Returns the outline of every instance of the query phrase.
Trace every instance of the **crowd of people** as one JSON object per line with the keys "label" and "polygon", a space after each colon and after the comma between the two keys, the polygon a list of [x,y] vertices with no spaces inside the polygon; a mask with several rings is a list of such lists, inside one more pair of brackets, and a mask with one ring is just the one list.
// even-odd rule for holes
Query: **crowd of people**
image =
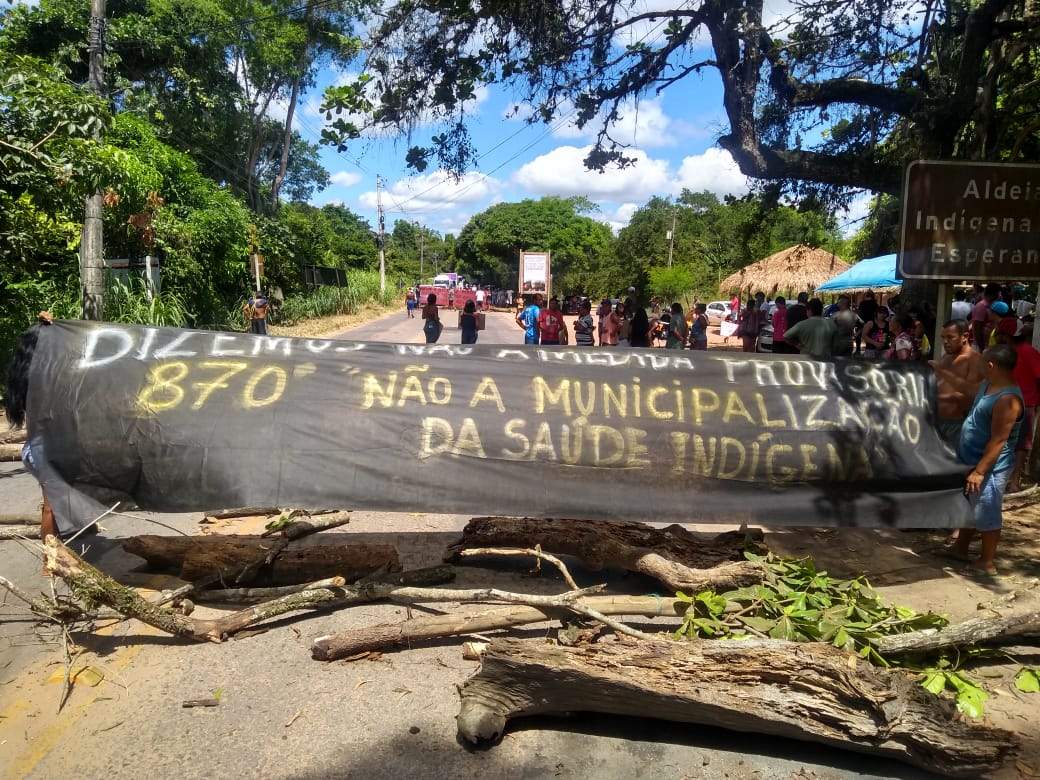
{"label": "crowd of people", "polygon": [[[770,327],[774,353],[804,355],[820,360],[844,357],[881,361],[926,363],[936,374],[938,394],[938,433],[969,470],[963,487],[975,514],[975,526],[952,535],[950,554],[971,564],[978,573],[995,574],[995,555],[1000,535],[1003,494],[1019,491],[1033,441],[1040,394],[1040,353],[1032,347],[1033,306],[1012,287],[991,284],[957,291],[941,332],[941,345],[934,348],[928,335],[935,332],[936,311],[929,303],[904,305],[897,294],[883,303],[871,290],[863,293],[855,304],[849,295],[841,295],[829,306],[803,292],[789,305],[782,295],[769,302],[761,292],[742,306],[732,302],[737,333],[745,351],[755,351],[763,332]],[[648,308],[637,304],[633,288],[627,297],[613,304],[605,298],[593,314],[591,301],[583,299],[572,325],[575,346],[650,347],[659,344],[668,349],[708,349],[707,305],[697,302],[689,313],[677,302],[666,308],[656,301]],[[538,294],[515,317],[517,325],[524,330],[526,344],[569,344],[570,331],[555,296],[546,307]],[[968,554],[975,537],[982,539],[979,557]]]}

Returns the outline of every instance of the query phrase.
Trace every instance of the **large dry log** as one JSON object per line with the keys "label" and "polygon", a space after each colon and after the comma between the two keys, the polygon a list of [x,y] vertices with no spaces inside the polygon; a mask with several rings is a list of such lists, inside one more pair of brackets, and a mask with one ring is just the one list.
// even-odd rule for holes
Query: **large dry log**
{"label": "large dry log", "polygon": [[876,650],[883,655],[898,655],[914,653],[926,653],[945,648],[980,643],[990,643],[1015,640],[1027,637],[1040,637],[1040,610],[1027,613],[995,618],[975,618],[937,630],[913,632],[882,637],[874,641]]}
{"label": "large dry log", "polygon": [[271,552],[284,547],[282,539],[256,536],[170,536],[142,535],[124,540],[123,547],[126,551],[142,557],[155,569],[175,571],[182,579],[193,582],[210,580],[215,577],[228,583],[254,581],[237,579],[244,570],[254,566],[257,582],[274,586],[298,584],[340,575],[350,582],[380,570],[394,572],[401,569],[396,549],[390,545],[350,542],[291,546],[280,550],[268,566],[255,567],[257,561],[265,561]]}
{"label": "large dry log", "polygon": [[447,560],[461,560],[460,551],[467,548],[500,547],[539,547],[546,552],[575,556],[593,570],[611,567],[642,573],[658,580],[674,591],[725,590],[741,587],[761,581],[763,572],[759,565],[743,560],[742,536],[729,533],[710,539],[699,538],[678,524],[659,529],[640,523],[622,523],[569,519],[483,517],[471,519],[464,530],[462,538],[449,548]]}
{"label": "large dry log", "polygon": [[[341,577],[333,578],[332,582],[314,583],[312,588],[287,595],[211,620],[193,618],[158,606],[89,564],[53,536],[44,541],[45,564],[49,572],[60,577],[68,584],[72,594],[89,608],[99,605],[108,606],[124,617],[133,618],[173,635],[196,641],[220,642],[228,636],[250,626],[287,613],[308,609],[332,608],[358,602],[358,594],[343,587],[345,583]],[[379,584],[371,583],[365,587],[375,590]]]}
{"label": "large dry log", "polygon": [[[360,628],[316,639],[312,645],[312,656],[317,660],[333,660],[366,651],[403,646],[424,640],[475,633],[558,619],[574,613],[565,608],[551,607],[519,606],[493,609],[469,613],[458,613],[417,618],[400,622]],[[652,596],[596,596],[581,599],[581,605],[607,616],[621,616],[625,615],[651,617],[661,616],[676,617],[683,615],[687,606],[684,602]]]}
{"label": "large dry log", "polygon": [[976,777],[999,767],[1015,744],[1010,732],[963,721],[951,703],[928,693],[907,674],[849,661],[848,655],[827,645],[770,641],[626,642],[565,647],[527,640],[494,640],[486,650],[480,670],[461,687],[461,709],[457,719],[460,736],[473,742],[498,738],[511,717],[581,711],[656,718],[794,738],[892,758],[945,775]]}

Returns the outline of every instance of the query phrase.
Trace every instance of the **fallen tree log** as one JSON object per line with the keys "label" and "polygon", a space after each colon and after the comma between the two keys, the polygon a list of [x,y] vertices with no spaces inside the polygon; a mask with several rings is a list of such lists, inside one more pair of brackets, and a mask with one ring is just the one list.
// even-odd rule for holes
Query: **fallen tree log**
{"label": "fallen tree log", "polygon": [[921,631],[884,636],[874,640],[875,649],[882,655],[897,655],[925,653],[949,647],[1017,640],[1026,637],[1040,637],[1040,610],[997,618],[975,618],[937,630]]}
{"label": "fallen tree log", "polygon": [[[366,627],[318,638],[312,643],[312,657],[318,660],[333,660],[371,650],[383,650],[425,640],[476,633],[559,619],[575,613],[564,607],[515,606],[468,613],[458,613],[417,618],[400,622]],[[650,596],[594,596],[581,599],[580,604],[605,616],[679,617],[683,615],[688,605],[677,600]]]}
{"label": "fallen tree log", "polygon": [[205,513],[205,518],[212,521],[217,520],[233,519],[246,517],[279,515],[282,510],[277,507],[241,507],[239,508],[224,509]]}
{"label": "fallen tree log", "polygon": [[[396,549],[392,545],[343,542],[285,547],[283,539],[254,536],[168,536],[142,535],[124,540],[123,547],[126,551],[144,558],[152,568],[177,572],[181,579],[193,582],[215,579],[242,584],[253,582],[274,586],[298,584],[340,575],[350,582],[378,571],[396,572],[401,569]],[[248,579],[239,580],[239,575],[250,568],[254,575]],[[267,563],[268,555],[277,550],[273,560]]]}
{"label": "fallen tree log", "polygon": [[666,641],[601,643],[568,648],[535,641],[506,639],[490,642],[479,671],[460,688],[461,706],[457,721],[460,736],[472,743],[499,738],[511,717],[581,711],[656,718],[793,738],[896,759],[943,775],[975,777],[999,767],[1016,744],[1010,732],[961,720],[951,702],[928,693],[907,674],[849,661],[850,656],[827,645],[766,640],[673,642]]}
{"label": "fallen tree log", "polygon": [[[379,582],[357,583],[340,588],[342,592],[340,601],[343,605],[380,600],[381,592],[398,587],[417,587],[437,585],[452,581],[455,576],[454,568],[446,565],[382,575]],[[196,601],[206,603],[254,603],[293,594],[314,585],[295,585],[276,588],[246,588],[202,590],[194,594]]]}
{"label": "fallen tree log", "polygon": [[711,538],[698,537],[677,524],[660,530],[644,524],[566,519],[482,517],[472,519],[464,529],[462,538],[449,548],[446,559],[453,562],[462,561],[461,551],[468,548],[516,547],[529,548],[538,545],[544,552],[575,556],[592,570],[613,567],[644,574],[658,580],[674,591],[728,590],[760,582],[764,573],[759,565],[743,559],[743,535],[728,533]]}
{"label": "fallen tree log", "polygon": [[36,540],[41,538],[41,528],[40,524],[31,524],[29,525],[0,525],[0,541],[19,539],[32,539]]}
{"label": "fallen tree log", "polygon": [[0,514],[0,526],[7,525],[40,525],[41,521],[41,513],[37,512],[34,514]]}
{"label": "fallen tree log", "polygon": [[[49,573],[60,577],[67,583],[73,595],[89,609],[102,605],[108,606],[124,617],[136,619],[170,634],[195,641],[221,642],[227,637],[248,627],[275,617],[297,611],[339,607],[380,598],[379,589],[390,590],[399,586],[391,583],[367,583],[360,590],[347,587],[342,576],[318,583],[311,583],[311,587],[214,619],[198,619],[158,606],[89,564],[64,545],[54,536],[44,541],[45,564]],[[401,572],[400,580],[428,581],[439,576],[454,576],[446,567],[437,567],[433,570],[418,570],[412,573]]]}

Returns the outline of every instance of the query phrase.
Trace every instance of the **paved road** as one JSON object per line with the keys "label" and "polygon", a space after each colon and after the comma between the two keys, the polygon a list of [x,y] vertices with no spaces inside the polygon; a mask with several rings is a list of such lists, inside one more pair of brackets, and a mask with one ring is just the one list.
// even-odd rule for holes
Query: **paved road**
{"label": "paved road", "polygon": [[[364,341],[377,341],[397,343],[424,343],[425,339],[422,329],[424,321],[417,315],[411,319],[402,311],[359,326],[349,328],[336,334],[336,338]],[[513,315],[499,312],[488,312],[486,316],[486,329],[478,334],[478,343],[497,344],[523,344],[523,333],[515,323]],[[440,343],[457,344],[461,342],[461,332],[456,325],[457,317],[455,313],[442,310],[441,319],[445,326],[440,339]]]}
{"label": "paved road", "polygon": [[[316,636],[405,618],[403,607],[378,603],[302,619],[276,620],[266,633],[222,644],[191,644],[165,637],[132,621],[111,625],[94,634],[76,632],[73,639],[85,649],[76,665],[90,665],[105,676],[98,688],[77,684],[61,715],[54,713],[60,690],[61,653],[53,630],[37,630],[11,600],[0,603],[0,777],[214,778],[237,777],[442,780],[450,777],[535,778],[745,778],[918,778],[922,774],[897,764],[794,741],[642,719],[579,716],[570,719],[536,718],[513,723],[502,743],[487,751],[467,751],[455,741],[456,688],[478,667],[462,659],[458,641],[433,642],[374,658],[325,664],[311,660],[308,646]],[[456,539],[468,515],[356,512],[343,534],[360,541],[395,544],[406,569],[439,563],[446,545]],[[107,572],[123,578],[141,562],[118,547],[118,538],[143,533],[199,533],[199,514],[159,515],[142,512],[105,518],[103,535],[89,539],[87,557]],[[461,567],[455,587],[487,587],[538,593],[560,592],[564,584],[550,568],[532,579],[523,564]],[[40,489],[19,463],[0,464],[0,500],[6,512],[36,512]],[[394,314],[338,334],[341,338],[422,343],[421,320]],[[46,590],[39,562],[16,542],[0,542],[0,572],[29,590]],[[588,571],[572,563],[573,574],[583,583],[607,581],[616,592],[649,593],[657,585],[640,577]],[[484,343],[520,344],[523,336],[508,314],[490,313]],[[212,696],[221,692],[218,708],[183,709],[182,700]],[[552,631],[548,624],[520,629],[513,633],[538,640]],[[450,325],[442,341],[458,344],[458,330]],[[217,614],[200,605],[199,618]]]}

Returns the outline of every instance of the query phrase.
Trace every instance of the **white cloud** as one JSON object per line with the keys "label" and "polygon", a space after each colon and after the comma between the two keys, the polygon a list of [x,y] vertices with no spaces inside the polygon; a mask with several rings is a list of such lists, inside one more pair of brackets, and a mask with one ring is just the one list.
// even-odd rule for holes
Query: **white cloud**
{"label": "white cloud", "polygon": [[595,200],[626,201],[641,201],[653,194],[670,190],[671,184],[667,162],[650,158],[640,149],[625,149],[625,155],[635,160],[634,165],[621,169],[609,169],[603,172],[587,170],[583,161],[592,146],[578,147],[566,145],[559,147],[530,161],[516,171],[514,180],[530,192],[540,195],[576,196],[583,195]]}
{"label": "white cloud", "polygon": [[630,202],[626,202],[619,205],[613,213],[606,216],[604,220],[611,228],[615,234],[617,233],[629,223],[632,217],[639,207],[638,203]]}
{"label": "white cloud", "polygon": [[[664,110],[660,98],[627,103],[619,109],[620,118],[611,124],[609,131],[611,138],[620,143],[643,147],[648,147],[672,145],[679,140],[673,126],[673,122]],[[580,138],[590,140],[594,139],[602,125],[603,117],[602,113],[580,129],[573,123],[568,123],[554,130],[552,135],[562,138]],[[572,110],[568,107],[563,113]]]}
{"label": "white cloud", "polygon": [[743,195],[750,189],[747,177],[743,175],[729,153],[722,149],[712,147],[699,154],[685,157],[680,166],[677,179],[677,185],[673,191],[680,191],[685,188],[695,192],[707,190],[719,196],[732,195]]}
{"label": "white cloud", "polygon": [[[677,172],[673,171],[666,160],[651,158],[641,149],[625,149],[625,155],[635,160],[634,164],[623,169],[609,168],[603,172],[591,171],[584,166],[584,159],[591,148],[564,145],[540,156],[522,166],[514,175],[515,182],[534,194],[565,196],[583,195],[592,199],[623,203],[622,207],[645,200],[653,195],[677,195],[685,188],[695,191],[707,190],[720,196],[745,194],[749,188],[748,181],[727,151],[711,147],[701,154],[685,156]],[[620,214],[607,222],[624,221]]]}
{"label": "white cloud", "polygon": [[362,180],[362,176],[358,173],[349,171],[340,171],[331,174],[330,179],[333,184],[346,187],[351,187],[358,183]]}
{"label": "white cloud", "polygon": [[[384,208],[391,212],[416,212],[445,210],[457,205],[471,204],[484,201],[497,194],[501,182],[480,172],[469,172],[457,180],[445,171],[439,170],[430,174],[414,176],[399,180],[386,189],[384,196]],[[376,191],[363,192],[359,197],[359,203],[375,209],[377,201]]]}

